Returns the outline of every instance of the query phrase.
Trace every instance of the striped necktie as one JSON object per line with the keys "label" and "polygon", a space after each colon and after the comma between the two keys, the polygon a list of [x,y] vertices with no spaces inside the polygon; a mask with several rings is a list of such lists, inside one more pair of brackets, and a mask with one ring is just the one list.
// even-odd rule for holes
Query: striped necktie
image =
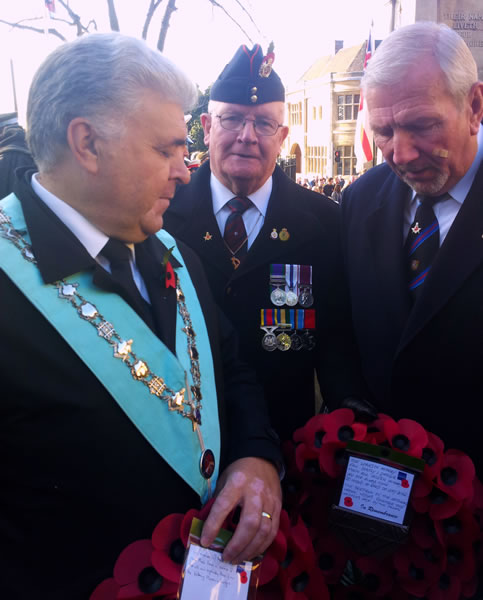
{"label": "striped necktie", "polygon": [[231,211],[226,222],[224,232],[224,240],[227,246],[233,255],[237,254],[246,254],[247,250],[247,235],[242,215],[252,204],[251,200],[246,197],[239,197],[237,196],[228,201],[226,204]]}
{"label": "striped necktie", "polygon": [[407,268],[409,289],[414,300],[416,299],[429,272],[433,261],[439,249],[439,224],[433,209],[434,204],[448,198],[447,194],[433,197],[427,196],[419,196],[420,203],[417,209],[414,220],[410,227],[406,241],[405,247],[408,264],[408,270]]}

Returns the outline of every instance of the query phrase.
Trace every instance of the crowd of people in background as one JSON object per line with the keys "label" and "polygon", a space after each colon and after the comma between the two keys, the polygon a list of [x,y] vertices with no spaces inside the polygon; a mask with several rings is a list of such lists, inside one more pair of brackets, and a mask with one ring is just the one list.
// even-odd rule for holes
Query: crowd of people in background
{"label": "crowd of people in background", "polygon": [[340,205],[342,195],[342,191],[357,179],[358,175],[353,175],[345,179],[341,176],[331,177],[327,177],[323,175],[314,175],[306,178],[298,177],[296,180],[299,185],[326,196]]}

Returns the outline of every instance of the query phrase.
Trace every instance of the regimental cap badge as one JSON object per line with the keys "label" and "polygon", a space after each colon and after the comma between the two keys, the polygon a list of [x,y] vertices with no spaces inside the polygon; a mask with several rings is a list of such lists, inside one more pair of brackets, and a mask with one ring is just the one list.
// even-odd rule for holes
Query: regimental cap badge
{"label": "regimental cap badge", "polygon": [[266,55],[263,59],[259,69],[259,73],[260,77],[267,78],[269,77],[272,71],[272,66],[275,59],[274,50],[273,40],[270,44]]}

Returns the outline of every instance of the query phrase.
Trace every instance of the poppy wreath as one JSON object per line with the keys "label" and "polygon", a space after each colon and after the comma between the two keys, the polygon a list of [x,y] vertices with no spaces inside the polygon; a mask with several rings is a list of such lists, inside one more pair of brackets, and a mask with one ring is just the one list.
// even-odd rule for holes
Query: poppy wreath
{"label": "poppy wreath", "polygon": [[[320,414],[310,419],[304,427],[295,431],[292,442],[286,444],[284,450],[287,467],[285,482],[285,507],[292,520],[300,518],[307,526],[315,553],[316,565],[323,573],[332,599],[368,600],[372,599],[409,600],[415,598],[431,600],[455,600],[474,597],[478,586],[477,574],[483,562],[483,551],[480,544],[483,524],[483,486],[477,478],[473,463],[467,455],[457,450],[445,449],[442,440],[413,420],[403,419],[397,421],[381,413],[372,424],[358,423],[351,409],[339,409],[327,414]],[[424,460],[424,469],[414,482],[410,502],[415,513],[408,540],[384,559],[359,555],[340,541],[331,530],[329,522],[329,508],[341,483],[348,457],[345,447],[350,440],[385,446]]]}
{"label": "poppy wreath", "polygon": [[[177,595],[192,519],[195,517],[201,520],[206,520],[213,501],[213,499],[200,510],[191,509],[185,514],[170,514],[160,521],[154,529],[151,539],[138,540],[127,546],[120,554],[114,566],[113,576],[101,582],[90,595],[90,600],[140,600],[151,599],[174,600]],[[322,571],[317,565],[315,552],[308,529],[300,517],[292,523],[287,512],[283,510],[280,517],[280,525],[276,536],[264,556],[260,570],[257,594],[257,600],[329,600],[329,594]],[[224,530],[234,531],[237,525],[239,511],[235,510],[228,516],[223,525]]]}

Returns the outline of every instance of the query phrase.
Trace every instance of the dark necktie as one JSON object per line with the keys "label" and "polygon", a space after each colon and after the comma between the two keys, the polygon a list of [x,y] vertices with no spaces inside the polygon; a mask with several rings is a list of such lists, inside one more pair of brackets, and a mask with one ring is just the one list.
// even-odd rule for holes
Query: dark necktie
{"label": "dark necktie", "polygon": [[437,197],[424,196],[420,197],[420,204],[417,209],[413,223],[411,224],[405,246],[408,263],[408,279],[409,289],[413,298],[416,299],[429,272],[433,261],[439,249],[439,224],[433,209],[434,204],[447,198],[447,193]]}
{"label": "dark necktie", "polygon": [[144,306],[145,302],[140,293],[134,281],[130,264],[131,250],[124,243],[111,237],[100,253],[110,261],[111,276],[114,282],[119,286],[128,294],[130,298]]}
{"label": "dark necktie", "polygon": [[247,235],[242,215],[252,204],[251,199],[244,197],[233,197],[226,205],[230,208],[231,212],[225,224],[224,236],[224,240],[227,246],[233,255],[237,254],[240,255],[246,254],[247,250]]}

